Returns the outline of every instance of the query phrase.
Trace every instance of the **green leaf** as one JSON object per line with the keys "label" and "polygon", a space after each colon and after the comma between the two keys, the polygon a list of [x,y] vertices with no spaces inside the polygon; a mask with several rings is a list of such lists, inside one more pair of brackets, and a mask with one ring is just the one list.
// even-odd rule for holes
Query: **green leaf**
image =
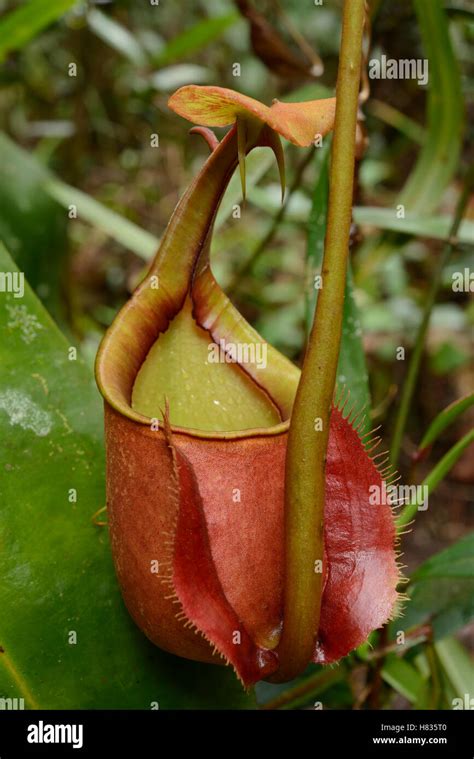
{"label": "green leaf", "polygon": [[[349,262],[347,274],[344,305],[341,346],[337,376],[338,385],[347,387],[351,394],[351,401],[357,410],[370,407],[370,398],[367,369],[363,347],[361,328],[357,305],[354,298],[352,271]],[[308,225],[307,261],[312,274],[320,271],[323,258],[329,190],[329,176],[328,169],[330,141],[326,140],[325,147],[316,152],[317,169],[317,178],[314,189],[312,207]],[[308,333],[313,321],[319,289],[312,287],[307,295],[306,321]]]}
{"label": "green leaf", "polygon": [[[246,156],[246,174],[249,194],[270,168],[274,166],[275,160],[273,152],[269,148],[258,147]],[[215,229],[217,230],[225,223],[232,213],[234,206],[242,202],[242,188],[239,175],[235,172],[230,181],[217,215]],[[285,96],[285,102],[301,101],[326,97],[330,97],[332,93],[327,87],[317,84],[312,84],[297,89]],[[289,144],[286,140],[282,140],[282,148],[285,154]]]}
{"label": "green leaf", "polygon": [[213,41],[217,38],[227,29],[240,19],[239,13],[233,12],[224,15],[212,17],[199,22],[192,27],[170,40],[154,59],[155,64],[161,66],[166,65],[171,62],[193,54]]}
{"label": "green leaf", "polygon": [[31,161],[26,153],[12,149],[12,144],[0,134],[0,239],[11,252],[18,266],[55,318],[60,320],[63,314],[61,290],[61,285],[67,251],[67,213],[44,190],[42,173]]}
{"label": "green leaf", "polygon": [[412,576],[408,590],[410,600],[404,609],[404,616],[396,621],[398,628],[408,629],[426,622],[431,622],[434,638],[439,639],[468,624],[474,616],[474,532],[447,549],[437,554],[421,565]]}
{"label": "green leaf", "polygon": [[474,404],[474,392],[457,400],[448,406],[438,414],[436,418],[432,421],[419,446],[419,451],[421,451],[434,443],[445,429],[456,421],[460,415]]}
{"label": "green leaf", "polygon": [[447,18],[441,2],[430,0],[413,0],[421,33],[424,52],[429,62],[428,107],[427,135],[415,167],[398,199],[399,203],[404,204],[410,212],[419,210],[425,214],[436,207],[446,187],[454,175],[458,162],[462,142],[463,122],[463,102],[460,71],[451,43]]}
{"label": "green leaf", "polygon": [[77,218],[90,224],[105,233],[125,247],[134,252],[146,261],[150,260],[158,248],[159,240],[148,232],[124,217],[108,208],[88,194],[61,181],[51,175],[44,181],[44,188],[56,201],[66,208],[74,204],[77,209]]}
{"label": "green leaf", "polygon": [[[112,564],[107,530],[92,524],[93,514],[104,505],[104,464],[101,403],[91,375],[81,360],[68,360],[69,345],[28,287],[22,300],[8,293],[0,293],[0,442],[1,479],[0,562],[0,608],[0,692],[3,697],[24,698],[26,708],[60,709],[81,708],[150,708],[153,701],[163,708],[253,708],[253,696],[247,696],[230,669],[193,663],[165,654],[148,642],[129,617],[122,602]],[[16,270],[4,247],[0,245],[0,271],[9,273]]]}
{"label": "green leaf", "polygon": [[0,22],[0,62],[4,60],[8,53],[21,48],[41,31],[55,21],[76,4],[77,0],[30,0],[8,14]]}
{"label": "green leaf", "polygon": [[[405,218],[397,218],[395,209],[372,207],[359,207],[353,209],[354,220],[357,224],[374,226],[380,229],[408,235],[412,235],[434,239],[448,240],[453,218],[446,216],[424,216],[418,213],[405,212]],[[462,221],[456,238],[462,243],[471,244],[474,237],[474,221]]]}
{"label": "green leaf", "polygon": [[418,670],[405,660],[394,655],[388,655],[381,672],[383,679],[395,690],[407,699],[412,703],[417,703],[424,700],[426,693],[426,683]]}
{"label": "green leaf", "polygon": [[464,700],[467,695],[469,699],[473,695],[474,673],[474,664],[472,659],[464,647],[456,639],[450,638],[435,643],[435,650],[438,658],[454,690],[458,697]]}
{"label": "green leaf", "polygon": [[21,167],[21,171],[31,175],[31,181],[35,180],[35,186],[43,191],[68,211],[71,205],[76,206],[78,219],[86,222],[101,230],[119,243],[147,261],[153,256],[157,249],[159,243],[158,239],[137,225],[102,204],[89,195],[59,180],[33,156],[17,145],[4,134],[0,132],[0,155],[8,156],[9,165]]}

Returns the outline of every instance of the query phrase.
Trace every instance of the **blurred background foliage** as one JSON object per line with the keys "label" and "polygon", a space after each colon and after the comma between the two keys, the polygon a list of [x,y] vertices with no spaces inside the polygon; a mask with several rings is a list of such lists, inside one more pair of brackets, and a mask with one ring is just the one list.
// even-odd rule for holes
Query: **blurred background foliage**
{"label": "blurred background foliage", "polygon": [[[101,336],[142,275],[180,195],[201,166],[208,150],[198,138],[188,135],[189,125],[167,109],[167,96],[183,83],[216,84],[240,90],[269,104],[272,98],[300,100],[332,94],[337,71],[341,2],[327,0],[320,6],[298,0],[199,0],[185,3],[116,1],[83,3],[70,0],[33,0],[24,3],[0,1],[0,237],[44,305],[91,366]],[[370,79],[370,96],[363,108],[367,146],[357,167],[350,288],[345,325],[348,346],[338,380],[356,388],[354,397],[363,398],[370,383],[372,427],[381,424],[388,448],[409,358],[414,347],[431,283],[436,276],[472,151],[474,5],[460,0],[371,0],[370,58],[429,59],[430,82],[426,88],[413,80]],[[464,449],[431,497],[429,511],[418,514],[415,528],[403,538],[404,563],[419,581],[413,592],[422,599],[405,618],[415,631],[403,658],[392,641],[405,624],[398,621],[334,670],[313,668],[288,696],[288,686],[261,686],[258,697],[274,706],[303,706],[322,698],[325,707],[449,707],[456,694],[473,693],[467,646],[472,646],[474,578],[471,541],[466,536],[472,527],[473,446]],[[314,306],[313,280],[320,264],[324,231],[328,151],[299,151],[285,144],[290,191],[280,207],[278,179],[271,157],[262,149],[249,156],[248,200],[238,220],[232,210],[242,200],[238,180],[233,180],[218,217],[213,248],[215,275],[262,335],[297,363],[301,360]],[[430,423],[445,406],[473,391],[472,326],[474,315],[472,292],[453,292],[452,273],[472,266],[474,203],[470,202],[442,270],[409,411],[399,464],[402,474],[417,483],[473,427],[472,403],[435,437],[431,454],[414,464],[414,455]],[[438,598],[452,559],[448,553],[434,569],[424,560],[460,540],[464,575],[455,624]],[[428,625],[438,613],[449,615],[438,641]],[[404,360],[396,360],[399,346],[405,347]],[[405,218],[396,212],[403,203]]]}

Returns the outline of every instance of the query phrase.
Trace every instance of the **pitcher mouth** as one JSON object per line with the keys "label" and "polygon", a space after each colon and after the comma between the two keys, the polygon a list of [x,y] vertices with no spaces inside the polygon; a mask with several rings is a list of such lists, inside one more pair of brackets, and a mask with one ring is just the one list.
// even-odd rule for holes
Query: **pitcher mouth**
{"label": "pitcher mouth", "polygon": [[[128,317],[136,307],[130,300],[121,311],[120,316],[122,323],[119,330],[115,323],[109,328],[97,355],[95,368],[97,385],[106,403],[119,414],[150,430],[150,435],[156,435],[151,426],[154,418],[140,413],[132,407],[132,392],[137,374],[152,344],[166,328],[145,343],[131,340],[129,345],[124,341],[117,342],[117,333],[122,333]],[[225,431],[202,430],[190,427],[171,424],[171,430],[175,434],[196,438],[218,440],[224,441],[256,437],[270,437],[284,434],[289,430],[290,416],[275,425]]]}
{"label": "pitcher mouth", "polygon": [[[202,430],[170,424],[171,432],[175,435],[206,440],[221,441],[223,442],[261,437],[275,437],[287,434],[289,427],[290,419],[270,427],[258,427],[241,430],[231,431],[210,431]],[[106,404],[121,415],[142,426],[145,433],[149,431],[150,436],[156,436],[156,432],[151,429],[152,418],[141,415],[134,411],[131,406],[124,407],[112,401],[101,391]],[[163,421],[160,418],[159,423]]]}

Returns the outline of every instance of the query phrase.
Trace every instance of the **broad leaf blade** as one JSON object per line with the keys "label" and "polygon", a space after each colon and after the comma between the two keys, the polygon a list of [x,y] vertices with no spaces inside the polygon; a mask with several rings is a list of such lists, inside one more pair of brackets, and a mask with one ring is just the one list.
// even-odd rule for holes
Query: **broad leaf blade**
{"label": "broad leaf blade", "polygon": [[398,628],[408,629],[416,625],[430,621],[433,627],[434,639],[440,639],[467,624],[474,616],[474,532],[445,550],[426,561],[413,575],[409,589],[410,600],[404,610],[404,616],[396,621]]}
{"label": "broad leaf blade", "polygon": [[31,0],[6,15],[0,23],[0,63],[9,52],[21,48],[44,28],[50,25],[76,4],[77,0]]}
{"label": "broad leaf blade", "polygon": [[418,670],[405,660],[391,654],[387,659],[382,669],[382,678],[395,690],[406,698],[412,703],[417,703],[423,700],[425,695],[426,684]]}
{"label": "broad leaf blade", "polygon": [[0,133],[0,155],[8,156],[9,163],[14,166],[19,166],[25,175],[29,174],[39,191],[43,191],[61,206],[68,210],[71,205],[75,206],[77,210],[77,218],[94,226],[145,260],[150,260],[157,248],[159,243],[158,239],[148,232],[121,215],[113,211],[86,193],[61,181],[33,156],[16,144],[5,133]]}
{"label": "broad leaf blade", "polygon": [[454,690],[460,698],[471,697],[474,680],[474,664],[471,657],[459,641],[453,638],[448,638],[435,644],[435,650],[438,658]]}
{"label": "broad leaf blade", "polygon": [[[254,705],[253,697],[247,697],[229,669],[200,665],[169,656],[151,645],[131,621],[123,605],[112,566],[107,530],[93,525],[92,516],[104,503],[104,486],[101,403],[90,374],[80,360],[68,361],[68,344],[28,287],[22,301],[5,292],[0,295],[0,328],[3,336],[0,348],[0,420],[1,502],[0,604],[2,611],[0,626],[0,693],[5,697],[25,697],[26,707],[61,709],[78,708],[151,708],[154,701],[162,708],[245,708]],[[0,248],[0,271],[8,272],[16,270],[4,247]]]}

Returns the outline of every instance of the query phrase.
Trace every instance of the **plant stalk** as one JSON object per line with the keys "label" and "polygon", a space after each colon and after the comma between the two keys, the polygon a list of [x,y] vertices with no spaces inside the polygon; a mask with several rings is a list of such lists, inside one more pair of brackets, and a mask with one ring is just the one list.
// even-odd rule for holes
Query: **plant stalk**
{"label": "plant stalk", "polygon": [[362,39],[365,10],[365,0],[345,0],[343,16],[341,48],[336,93],[336,112],[330,180],[328,219],[322,273],[323,281],[290,423],[285,476],[285,583],[283,633],[279,646],[280,667],[275,679],[282,680],[292,679],[304,671],[314,654],[319,624],[323,578],[319,562],[323,561],[324,535],[325,466],[331,407],[333,398],[341,337],[345,284],[351,220],[355,156],[355,145],[362,52]]}
{"label": "plant stalk", "polygon": [[446,243],[438,260],[437,266],[425,304],[423,314],[416,337],[414,349],[411,356],[405,381],[403,387],[397,414],[395,422],[390,453],[390,462],[393,467],[397,467],[400,454],[404,432],[420,368],[426,336],[433,308],[441,281],[443,271],[448,261],[454,246],[454,242],[467,205],[474,176],[472,171],[465,183],[464,189],[459,199],[452,225],[448,242]]}

